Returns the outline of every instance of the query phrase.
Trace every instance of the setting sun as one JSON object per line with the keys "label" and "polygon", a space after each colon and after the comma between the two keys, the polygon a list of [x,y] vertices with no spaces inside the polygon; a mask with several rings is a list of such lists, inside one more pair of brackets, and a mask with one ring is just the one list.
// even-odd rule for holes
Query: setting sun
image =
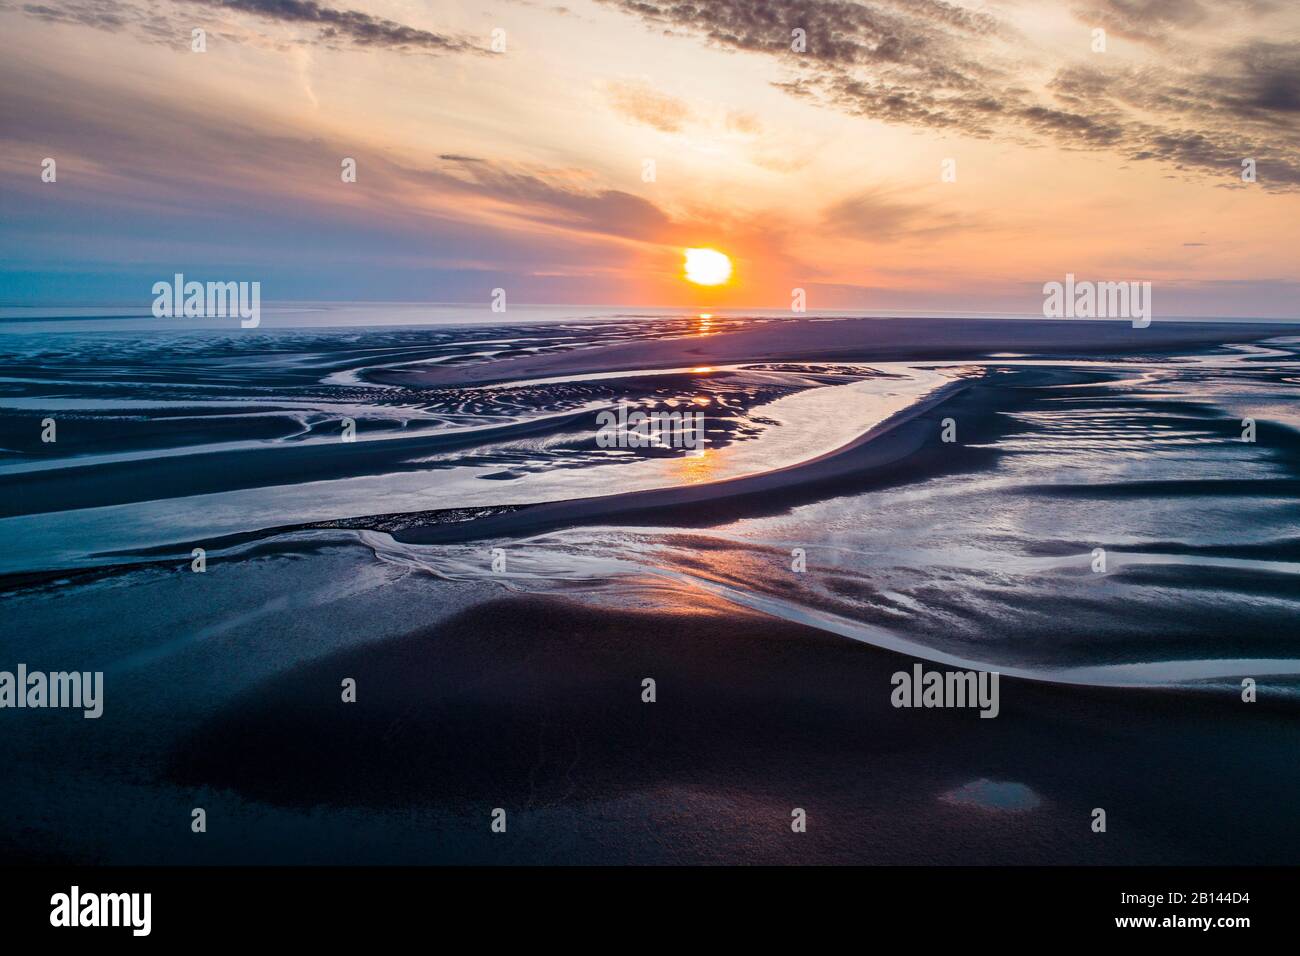
{"label": "setting sun", "polygon": [[696,284],[710,286],[724,284],[731,277],[732,267],[730,259],[724,254],[715,250],[706,248],[689,248],[684,250],[684,272],[687,279]]}

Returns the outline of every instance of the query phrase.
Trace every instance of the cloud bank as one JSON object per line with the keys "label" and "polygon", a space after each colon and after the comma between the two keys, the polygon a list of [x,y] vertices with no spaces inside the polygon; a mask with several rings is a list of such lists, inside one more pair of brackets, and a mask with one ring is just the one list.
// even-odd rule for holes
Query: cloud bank
{"label": "cloud bank", "polygon": [[[1255,158],[1263,188],[1300,189],[1300,12],[1259,0],[1227,0],[1213,5],[1173,0],[1105,0],[1093,9],[1076,11],[1078,55],[1060,63],[1060,55],[1035,59],[1017,25],[1019,8],[1004,8],[999,17],[936,0],[876,0],[854,4],[843,0],[600,0],[658,30],[694,37],[714,47],[773,58],[789,69],[789,78],[776,84],[790,93],[855,116],[985,138],[1042,139],[1067,148],[1110,151],[1133,161],[1159,160],[1192,174],[1222,178],[1224,185],[1240,184],[1241,160]],[[1227,40],[1246,18],[1272,14],[1286,27],[1276,38]],[[1108,44],[1131,40],[1142,46],[1140,58],[1091,51],[1092,28],[1109,29]],[[806,34],[806,50],[794,51],[796,29]],[[1033,82],[1044,71],[1046,82]]]}

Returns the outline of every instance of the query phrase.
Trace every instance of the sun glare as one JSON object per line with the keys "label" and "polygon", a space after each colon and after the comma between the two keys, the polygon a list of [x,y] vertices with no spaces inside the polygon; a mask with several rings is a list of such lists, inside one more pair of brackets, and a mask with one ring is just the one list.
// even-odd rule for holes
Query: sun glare
{"label": "sun glare", "polygon": [[723,284],[730,278],[732,271],[731,260],[724,254],[715,250],[706,248],[689,248],[684,250],[684,273],[688,280],[699,285],[711,286]]}

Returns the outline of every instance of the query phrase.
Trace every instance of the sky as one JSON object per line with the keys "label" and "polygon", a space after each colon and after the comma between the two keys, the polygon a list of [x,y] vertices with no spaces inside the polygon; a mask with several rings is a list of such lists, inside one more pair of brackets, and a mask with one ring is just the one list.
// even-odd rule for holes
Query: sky
{"label": "sky", "polygon": [[[340,0],[0,0],[0,306],[149,305],[156,280],[260,281],[264,300],[488,302],[499,287],[512,303],[787,308],[800,288],[809,309],[1036,313],[1050,280],[1151,281],[1157,315],[1300,317],[1300,5],[1290,0],[867,0],[489,0],[479,3]],[[711,247],[732,257],[732,280],[713,289],[682,279],[684,248]],[[356,182],[343,181],[344,159],[356,160]],[[44,160],[55,160],[55,181],[42,180]]]}

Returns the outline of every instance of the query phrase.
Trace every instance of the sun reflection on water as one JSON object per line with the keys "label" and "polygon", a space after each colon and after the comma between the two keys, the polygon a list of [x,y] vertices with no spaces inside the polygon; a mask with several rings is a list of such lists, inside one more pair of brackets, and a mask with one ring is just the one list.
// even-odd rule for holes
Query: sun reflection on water
{"label": "sun reflection on water", "polygon": [[719,457],[717,449],[703,448],[669,460],[669,472],[674,481],[687,484],[696,484],[714,480],[718,471]]}

